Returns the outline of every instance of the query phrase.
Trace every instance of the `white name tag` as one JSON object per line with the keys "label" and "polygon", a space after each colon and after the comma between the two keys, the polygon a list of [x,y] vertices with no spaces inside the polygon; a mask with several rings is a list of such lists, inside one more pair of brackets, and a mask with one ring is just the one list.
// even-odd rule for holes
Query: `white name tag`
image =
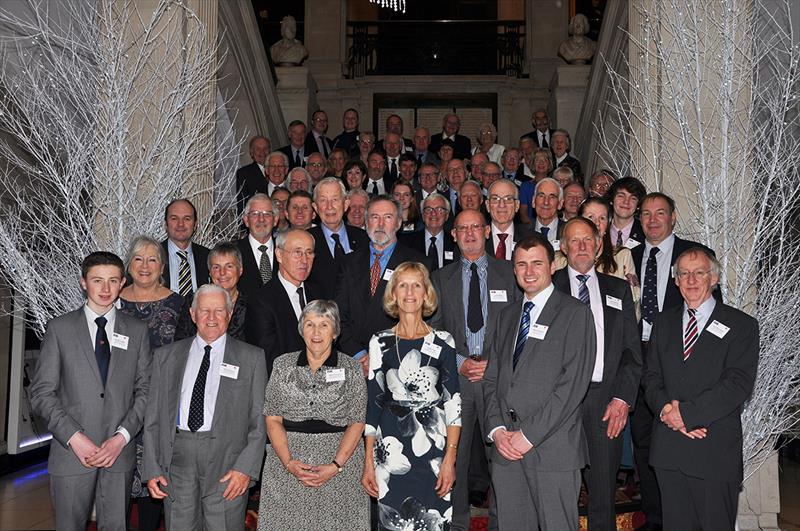
{"label": "white name tag", "polygon": [[529,331],[528,336],[533,338],[542,340],[545,339],[546,334],[549,328],[548,326],[539,324],[531,324]]}
{"label": "white name tag", "polygon": [[444,251],[444,259],[449,260],[453,260],[453,251]]}
{"label": "white name tag", "polygon": [[238,379],[239,366],[231,365],[226,363],[222,363],[220,367],[220,376],[222,376],[233,379]]}
{"label": "white name tag", "polygon": [[490,290],[490,302],[508,302],[506,290]]}
{"label": "white name tag", "polygon": [[121,334],[113,333],[111,340],[111,346],[117,348],[124,349],[122,350],[127,350],[129,341],[129,337]]}
{"label": "white name tag", "polygon": [[345,381],[345,368],[337,368],[335,369],[328,369],[325,374],[326,382],[336,382]]}
{"label": "white name tag", "polygon": [[421,352],[429,356],[434,359],[438,359],[441,352],[442,347],[439,345],[425,341],[421,349]]}
{"label": "white name tag", "polygon": [[622,303],[621,299],[614,297],[610,295],[606,295],[606,304],[610,307],[621,311],[622,309]]}
{"label": "white name tag", "polygon": [[554,251],[559,251],[560,249],[560,240],[555,240],[551,242]]}
{"label": "white name tag", "polygon": [[625,242],[624,247],[629,248],[627,249],[632,249],[640,245],[642,243],[632,238],[627,238],[629,239]]}
{"label": "white name tag", "polygon": [[393,269],[389,269],[387,268],[384,272],[383,276],[383,280],[390,281],[391,278],[394,272],[394,270]]}
{"label": "white name tag", "polygon": [[716,320],[714,320],[707,328],[709,332],[721,339],[727,334],[730,329],[729,327],[723,324]]}

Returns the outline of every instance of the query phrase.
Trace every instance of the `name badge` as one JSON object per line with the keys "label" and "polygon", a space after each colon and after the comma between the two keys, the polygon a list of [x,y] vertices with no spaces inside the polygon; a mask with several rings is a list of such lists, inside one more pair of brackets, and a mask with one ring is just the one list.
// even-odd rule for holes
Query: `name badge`
{"label": "name badge", "polygon": [[623,246],[629,249],[633,249],[641,244],[639,241],[632,238],[628,238],[628,239]]}
{"label": "name badge", "polygon": [[124,349],[122,350],[127,350],[129,341],[129,337],[121,334],[113,333],[111,340],[111,346],[117,348]]}
{"label": "name badge", "polygon": [[345,368],[336,368],[334,369],[328,369],[325,374],[325,381],[329,383],[332,382],[338,382],[345,381]]}
{"label": "name badge", "polygon": [[440,355],[442,347],[439,345],[425,341],[421,349],[421,352],[429,356],[434,359],[438,359]]}
{"label": "name badge", "polygon": [[449,260],[453,260],[453,251],[444,251],[444,259]]}
{"label": "name badge", "polygon": [[554,251],[559,251],[560,249],[560,240],[555,240],[551,242]]}
{"label": "name badge", "polygon": [[395,270],[387,268],[384,272],[383,276],[383,280],[390,281],[391,278]]}
{"label": "name badge", "polygon": [[727,334],[730,329],[729,327],[723,324],[716,320],[714,320],[707,328],[709,332],[721,339]]}
{"label": "name badge", "polygon": [[531,324],[528,335],[530,337],[541,340],[545,339],[546,334],[549,328],[549,326],[538,324]]}
{"label": "name badge", "polygon": [[622,309],[622,303],[621,299],[614,297],[610,295],[606,295],[606,304],[610,307],[621,311]]}
{"label": "name badge", "polygon": [[222,376],[233,379],[238,379],[239,366],[237,366],[225,363],[222,363],[220,367],[220,376]]}
{"label": "name badge", "polygon": [[508,302],[506,290],[490,290],[490,302]]}

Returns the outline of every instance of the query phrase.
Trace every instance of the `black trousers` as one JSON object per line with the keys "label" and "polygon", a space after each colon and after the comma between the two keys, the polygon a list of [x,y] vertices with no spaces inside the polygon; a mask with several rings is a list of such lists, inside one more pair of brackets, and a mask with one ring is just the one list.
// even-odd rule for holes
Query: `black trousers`
{"label": "black trousers", "polygon": [[676,470],[659,469],[656,473],[661,490],[663,517],[663,527],[665,531],[734,531],[740,487],[738,482],[717,481],[692,477]]}
{"label": "black trousers", "polygon": [[[646,517],[646,521],[651,524],[662,524],[661,496],[654,469],[649,464],[649,456],[654,420],[654,415],[645,401],[642,387],[640,385],[634,411],[630,417],[631,427],[631,434],[634,452],[634,460],[639,478],[642,510]],[[645,359],[647,352],[647,344],[642,342],[642,355]]]}

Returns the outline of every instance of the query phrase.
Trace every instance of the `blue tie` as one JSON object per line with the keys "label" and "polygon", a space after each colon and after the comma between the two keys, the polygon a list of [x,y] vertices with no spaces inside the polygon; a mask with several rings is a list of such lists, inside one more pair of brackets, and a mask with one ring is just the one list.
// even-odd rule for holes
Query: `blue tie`
{"label": "blue tie", "polygon": [[541,226],[543,227],[540,227],[540,233],[541,233],[543,237],[548,238],[548,235],[550,228],[545,226]]}
{"label": "blue tie", "polygon": [[650,251],[645,268],[645,276],[642,289],[641,300],[641,310],[642,318],[649,323],[653,323],[658,313],[657,280],[657,267],[656,254],[660,251],[658,247],[653,247]]}
{"label": "blue tie", "polygon": [[530,312],[535,305],[531,302],[526,302],[524,305],[521,317],[520,325],[513,357],[513,368],[515,369],[526,342],[530,327]]}
{"label": "blue tie", "polygon": [[99,316],[95,320],[97,327],[95,342],[95,354],[102,383],[105,388],[110,362],[111,352],[107,334],[105,327],[107,323],[107,319],[103,316]]}
{"label": "blue tie", "polygon": [[579,297],[580,301],[590,307],[590,298],[588,288],[586,284],[590,277],[587,275],[580,274],[575,277],[580,281],[579,292]]}

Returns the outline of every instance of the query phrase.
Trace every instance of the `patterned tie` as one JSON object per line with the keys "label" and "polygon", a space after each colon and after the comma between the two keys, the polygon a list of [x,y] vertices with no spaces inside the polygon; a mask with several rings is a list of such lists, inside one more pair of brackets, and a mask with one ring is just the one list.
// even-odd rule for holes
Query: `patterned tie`
{"label": "patterned tie", "polygon": [[580,281],[579,292],[579,298],[581,302],[590,307],[590,297],[588,288],[586,284],[590,277],[587,275],[580,274],[575,277]]}
{"label": "patterned tie", "polygon": [[272,270],[269,256],[267,252],[268,248],[266,245],[260,245],[258,248],[261,253],[260,261],[259,266],[259,270],[261,278],[263,284],[265,284],[271,280],[273,274]]}
{"label": "patterned tie", "polygon": [[95,356],[104,388],[106,384],[111,355],[110,346],[105,328],[107,320],[103,315],[94,319],[97,325],[97,329],[95,341]]}
{"label": "patterned tie", "polygon": [[433,264],[433,270],[437,270],[439,266],[439,262],[438,249],[436,243],[436,237],[431,235],[430,240],[430,244],[427,251],[427,257],[431,259]]}
{"label": "patterned tie", "polygon": [[621,230],[618,230],[617,232],[616,245],[617,248],[621,248],[623,245],[622,237],[622,233]]}
{"label": "patterned tie", "polygon": [[331,237],[334,243],[334,258],[337,262],[341,260],[345,254],[345,252],[340,240],[340,235],[337,233],[332,233]]}
{"label": "patterned tie", "polygon": [[375,252],[375,257],[370,269],[370,292],[371,296],[374,296],[379,282],[381,274],[381,267],[380,260],[383,254],[382,252]]}
{"label": "patterned tie", "polygon": [[657,281],[657,265],[656,256],[659,251],[658,247],[651,248],[649,256],[646,263],[644,280],[641,298],[641,308],[642,318],[652,325],[658,312]]}
{"label": "patterned tie", "polygon": [[683,360],[684,362],[689,358],[693,351],[693,349],[699,335],[698,327],[696,317],[697,309],[688,309],[688,313],[689,317],[684,335],[684,347]]}
{"label": "patterned tie", "polygon": [[530,313],[534,306],[532,302],[528,301],[524,305],[521,317],[519,331],[517,336],[513,358],[513,369],[515,369],[524,348],[530,328]]}
{"label": "patterned tie", "polygon": [[540,229],[540,232],[544,238],[548,238],[548,235],[550,228],[546,226],[542,226]]}
{"label": "patterned tie", "polygon": [[480,285],[477,264],[473,263],[470,266],[471,273],[468,297],[467,320],[467,326],[472,333],[477,333],[484,325],[480,295]]}
{"label": "patterned tie", "polygon": [[496,249],[495,254],[495,258],[502,260],[505,260],[507,251],[506,244],[506,239],[508,238],[508,234],[504,233],[500,233],[496,236],[498,236],[499,242]]}
{"label": "patterned tie", "polygon": [[188,252],[179,250],[177,254],[181,262],[180,262],[178,278],[178,292],[181,296],[185,297],[193,292],[193,287],[191,275],[191,270],[188,261]]}
{"label": "patterned tie", "polygon": [[204,425],[204,399],[207,376],[210,365],[210,353],[212,348],[209,344],[204,347],[205,352],[193,387],[187,424],[191,432],[195,432]]}
{"label": "patterned tie", "polygon": [[306,302],[304,294],[304,290],[302,286],[299,286],[296,291],[298,295],[299,303],[301,310],[305,308]]}

